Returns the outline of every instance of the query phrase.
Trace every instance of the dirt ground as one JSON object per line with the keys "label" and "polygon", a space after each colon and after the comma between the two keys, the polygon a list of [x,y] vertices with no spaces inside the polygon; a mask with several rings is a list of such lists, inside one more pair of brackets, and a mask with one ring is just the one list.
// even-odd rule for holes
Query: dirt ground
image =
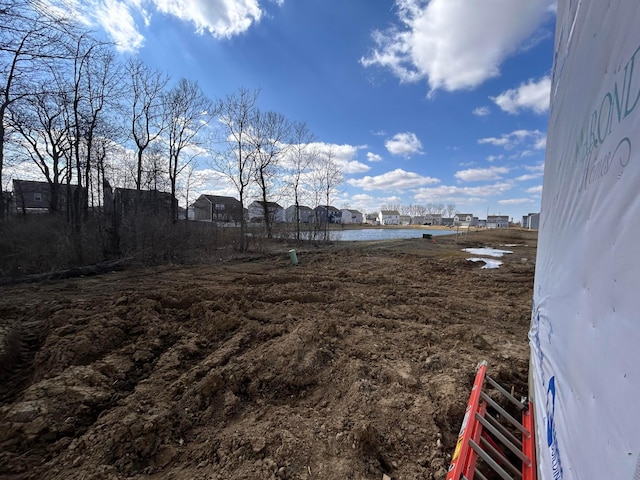
{"label": "dirt ground", "polygon": [[[375,479],[442,479],[446,474],[478,362],[488,360],[490,374],[508,388],[525,395],[529,353],[527,335],[529,325],[536,249],[536,232],[505,230],[436,238],[296,247],[300,265],[290,265],[287,245],[275,246],[270,253],[239,255],[223,251],[217,264],[130,270],[91,277],[0,287],[0,479]],[[487,246],[511,250],[500,269],[481,269],[461,248]]]}

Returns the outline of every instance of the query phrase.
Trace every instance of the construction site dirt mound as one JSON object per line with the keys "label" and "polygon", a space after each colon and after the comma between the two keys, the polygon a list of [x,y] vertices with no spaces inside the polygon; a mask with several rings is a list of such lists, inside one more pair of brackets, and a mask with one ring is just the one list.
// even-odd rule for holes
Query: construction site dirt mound
{"label": "construction site dirt mound", "polygon": [[[276,244],[265,254],[229,255],[216,264],[131,270],[90,277],[0,287],[0,479],[370,479],[441,479],[446,475],[478,362],[488,360],[490,374],[516,393],[526,393],[529,351],[527,337],[530,318],[537,234],[518,230],[499,230],[423,239],[296,246],[300,265],[290,264],[287,245]],[[510,250],[498,269],[482,269],[463,248],[484,246]]]}

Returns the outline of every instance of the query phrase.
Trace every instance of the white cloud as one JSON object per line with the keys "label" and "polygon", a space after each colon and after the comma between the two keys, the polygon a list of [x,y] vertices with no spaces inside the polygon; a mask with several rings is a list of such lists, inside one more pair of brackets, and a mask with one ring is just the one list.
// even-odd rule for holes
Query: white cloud
{"label": "white cloud", "polygon": [[190,194],[190,202],[196,201],[200,194],[220,195],[227,196],[238,197],[238,191],[230,179],[226,176],[217,171],[210,168],[206,168],[202,169],[194,170],[194,177],[192,181],[196,185],[195,192]]}
{"label": "white cloud", "polygon": [[378,202],[375,198],[370,195],[366,194],[355,194],[348,197],[349,208],[353,208],[356,209],[362,213],[366,213],[370,212],[372,208],[371,206],[377,204]]}
{"label": "white cloud", "polygon": [[399,133],[395,135],[390,139],[385,142],[385,146],[391,154],[403,156],[407,158],[414,154],[422,154],[422,144],[415,134],[411,132],[405,132],[403,133]]}
{"label": "white cloud", "polygon": [[355,194],[350,197],[353,201],[359,204],[367,204],[371,202],[371,201],[375,198],[370,195],[366,194]]}
{"label": "white cloud", "polygon": [[454,176],[459,180],[468,182],[475,181],[483,181],[496,180],[502,178],[501,175],[508,173],[509,169],[505,167],[492,167],[488,168],[469,169],[456,172]]}
{"label": "white cloud", "polygon": [[215,38],[228,38],[242,33],[249,29],[251,25],[260,21],[263,13],[258,0],[152,0],[159,12],[171,15],[191,23],[195,26],[198,33],[210,32]]}
{"label": "white cloud", "polygon": [[488,161],[491,162],[496,161],[494,160],[499,160],[505,157],[503,156],[505,155],[489,155],[487,158]]}
{"label": "white cloud", "polygon": [[538,114],[546,113],[549,107],[549,101],[551,84],[551,80],[549,76],[545,76],[537,82],[532,79],[516,88],[507,90],[495,97],[490,97],[502,110],[511,114],[517,114],[525,110],[529,109]]}
{"label": "white cloud", "polygon": [[387,197],[382,197],[379,199],[380,203],[380,205],[386,205],[401,204],[403,200],[402,198],[395,196],[391,196]]}
{"label": "white cloud", "polygon": [[139,33],[129,7],[123,2],[116,0],[106,0],[96,4],[95,13],[95,19],[98,24],[101,25],[114,41],[118,50],[125,51],[135,51],[142,47],[144,39],[143,35]]}
{"label": "white cloud", "polygon": [[377,162],[382,161],[382,157],[379,155],[371,152],[367,152],[367,160],[370,162]]}
{"label": "white cloud", "polygon": [[546,17],[550,15],[549,9],[556,0],[488,0],[471,2],[464,0],[396,0],[399,23],[383,31],[372,32],[375,47],[369,55],[361,58],[360,62],[364,67],[379,66],[388,69],[403,82],[414,82],[426,79],[432,92],[438,89],[452,91],[477,87],[487,79],[498,76],[500,64],[534,33]]}
{"label": "white cloud", "polygon": [[532,203],[532,200],[527,198],[516,198],[514,199],[506,199],[500,200],[499,199],[498,204],[505,205],[515,205],[527,203]]}
{"label": "white cloud", "polygon": [[363,173],[369,171],[370,167],[356,160],[351,160],[343,162],[338,161],[336,162],[341,168],[343,173],[346,175]]}
{"label": "white cloud", "polygon": [[478,197],[483,198],[502,195],[513,187],[513,184],[509,182],[503,182],[474,187],[443,186],[423,188],[419,189],[414,197],[416,201],[428,203],[431,202],[452,202],[454,203],[464,201],[479,200],[472,197]]}
{"label": "white cloud", "polygon": [[489,107],[485,106],[481,106],[483,107],[478,107],[472,111],[473,114],[477,116],[486,116],[490,114],[490,110]]}
{"label": "white cloud", "polygon": [[546,145],[546,134],[537,130],[517,130],[510,133],[501,135],[500,137],[493,137],[483,138],[478,140],[478,144],[488,144],[496,146],[500,146],[507,150],[510,150],[517,146],[525,144],[525,142],[530,141],[530,146],[535,149],[543,149]]}
{"label": "white cloud", "polygon": [[542,185],[537,185],[539,186],[532,187],[528,189],[527,190],[528,193],[535,194],[540,194],[542,193],[543,187]]}
{"label": "white cloud", "polygon": [[346,144],[340,145],[321,142],[314,142],[309,145],[310,150],[315,150],[320,153],[328,154],[331,153],[332,159],[345,175],[363,173],[369,171],[371,167],[355,159],[359,150],[367,147],[365,146],[355,146]]}
{"label": "white cloud", "polygon": [[546,135],[544,135],[537,139],[534,145],[534,148],[537,149],[545,149],[546,147],[546,143],[547,139]]}
{"label": "white cloud", "polygon": [[544,163],[540,163],[542,164],[534,165],[528,165],[524,166],[525,169],[532,172],[541,172],[541,174],[544,170]]}
{"label": "white cloud", "polygon": [[18,165],[5,165],[3,172],[3,185],[0,185],[2,190],[12,190],[11,181],[14,179],[40,181],[46,181],[46,179],[39,169],[35,165],[32,161],[27,161],[16,164]]}
{"label": "white cloud", "polygon": [[[74,0],[47,0],[53,10],[58,11],[64,10],[75,18],[88,25],[99,25],[109,34],[120,50],[127,51],[135,51],[143,45],[144,39],[135,20],[136,15],[140,17],[148,28],[154,12],[175,17],[194,26],[196,32],[201,34],[207,32],[216,38],[229,38],[244,33],[253,25],[259,22],[265,13],[260,0],[88,0],[81,2]],[[274,3],[279,6],[283,5],[284,0],[275,0]]]}
{"label": "white cloud", "polygon": [[391,190],[398,191],[405,190],[431,184],[439,183],[438,179],[430,177],[426,177],[413,172],[408,172],[401,169],[397,169],[378,176],[368,176],[358,179],[351,179],[346,182],[355,187],[361,188],[367,191],[374,190]]}
{"label": "white cloud", "polygon": [[535,174],[526,174],[515,178],[516,181],[526,181],[536,179],[541,177],[542,175],[541,173],[537,173]]}

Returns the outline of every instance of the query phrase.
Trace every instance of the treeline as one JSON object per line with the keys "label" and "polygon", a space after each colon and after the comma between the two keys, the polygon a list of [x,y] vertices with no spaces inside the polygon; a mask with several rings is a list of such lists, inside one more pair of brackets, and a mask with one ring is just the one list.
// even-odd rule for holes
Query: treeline
{"label": "treeline", "polygon": [[380,210],[388,210],[397,211],[402,215],[408,215],[413,217],[417,216],[434,215],[440,215],[445,218],[451,218],[457,213],[456,204],[428,203],[424,205],[416,204],[407,205],[395,204],[385,204]]}
{"label": "treeline", "polygon": [[[268,203],[286,196],[296,204],[329,205],[343,177],[330,149],[322,148],[304,123],[289,120],[280,113],[260,110],[257,105],[259,91],[241,88],[223,98],[213,99],[194,80],[183,78],[176,80],[146,65],[137,57],[124,58],[116,52],[114,45],[100,40],[78,26],[79,22],[62,16],[45,2],[25,0],[0,0],[0,187],[0,220],[6,220],[9,204],[7,171],[25,162],[37,169],[50,188],[49,211],[65,224],[76,262],[88,262],[87,245],[99,244],[103,257],[122,255],[125,236],[131,232],[133,251],[147,249],[137,201],[127,218],[116,218],[116,212],[104,205],[105,191],[115,187],[127,187],[137,191],[139,201],[144,190],[168,191],[189,206],[189,195],[203,180],[194,169],[196,159],[206,161],[215,175],[234,186],[243,209],[249,198],[257,197],[264,202],[267,237],[272,235]],[[243,215],[237,247],[244,251],[248,240],[246,220]],[[172,204],[166,220],[173,225],[178,219],[177,202]],[[62,210],[61,195],[67,199]]]}

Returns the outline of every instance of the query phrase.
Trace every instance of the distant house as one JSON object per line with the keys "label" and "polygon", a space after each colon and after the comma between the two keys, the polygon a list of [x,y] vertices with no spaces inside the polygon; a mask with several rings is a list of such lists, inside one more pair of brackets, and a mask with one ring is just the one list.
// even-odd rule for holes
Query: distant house
{"label": "distant house", "polygon": [[403,225],[410,225],[411,223],[411,219],[410,215],[400,215],[400,224]]}
{"label": "distant house", "polygon": [[193,215],[193,219],[197,221],[204,221],[216,223],[231,223],[236,224],[241,222],[242,218],[242,208],[240,203],[235,197],[202,194],[193,204],[192,207]]}
{"label": "distant house", "polygon": [[375,225],[379,224],[378,215],[376,214],[366,214],[364,220],[365,223],[369,225]]}
{"label": "distant house", "polygon": [[346,224],[363,224],[363,217],[362,213],[356,210],[348,209],[341,209],[341,223]]}
{"label": "distant house", "polygon": [[509,215],[487,215],[487,228],[509,228]]}
{"label": "distant house", "polygon": [[431,213],[425,215],[425,223],[429,225],[438,226],[442,225],[442,214]]}
{"label": "distant house", "polygon": [[425,216],[421,215],[417,215],[412,217],[411,218],[411,224],[416,225],[425,225],[426,223],[426,221]]}
{"label": "distant house", "polygon": [[107,183],[103,191],[105,211],[109,213],[113,212],[121,218],[131,217],[133,215],[139,215],[171,218],[172,212],[178,212],[178,202],[176,198],[169,193],[156,190],[142,190],[123,188],[118,188],[112,189]]}
{"label": "distant house", "polygon": [[312,217],[311,217],[310,221],[315,222],[321,224],[329,223],[338,224],[342,222],[342,211],[336,207],[330,206],[321,205],[314,208]]}
{"label": "distant house", "polygon": [[349,211],[351,212],[352,218],[352,222],[350,223],[357,224],[362,224],[364,221],[364,217],[362,213],[360,211],[351,209]]}
{"label": "distant house", "polygon": [[[13,193],[9,210],[10,213],[23,215],[30,213],[46,213],[54,211],[65,211],[67,207],[67,196],[68,190],[66,184],[60,184],[54,185],[47,182],[16,180],[14,178],[13,183]],[[77,185],[70,185],[72,196],[77,190]]]}
{"label": "distant house", "polygon": [[463,213],[456,213],[453,218],[453,224],[456,226],[477,226],[479,220],[471,214]]}
{"label": "distant house", "polygon": [[[265,220],[265,214],[264,201],[257,200],[248,205],[248,216],[249,222],[256,223],[263,223]],[[283,222],[285,221],[284,209],[276,202],[267,202],[267,209],[270,223]]]}
{"label": "distant house", "polygon": [[378,221],[380,225],[400,225],[400,215],[398,211],[394,210],[381,210],[378,215]]}
{"label": "distant house", "polygon": [[442,217],[441,220],[441,225],[444,226],[450,227],[454,225],[454,218],[452,217]]}
{"label": "distant house", "polygon": [[293,223],[295,224],[297,220],[301,223],[310,223],[310,218],[313,214],[313,211],[310,207],[301,205],[297,207],[297,215],[296,212],[296,205],[291,205],[285,209],[285,221],[288,223]]}
{"label": "distant house", "polygon": [[538,230],[539,228],[540,217],[540,213],[529,213],[528,215],[524,215],[522,222],[522,227],[527,229],[534,230]]}

